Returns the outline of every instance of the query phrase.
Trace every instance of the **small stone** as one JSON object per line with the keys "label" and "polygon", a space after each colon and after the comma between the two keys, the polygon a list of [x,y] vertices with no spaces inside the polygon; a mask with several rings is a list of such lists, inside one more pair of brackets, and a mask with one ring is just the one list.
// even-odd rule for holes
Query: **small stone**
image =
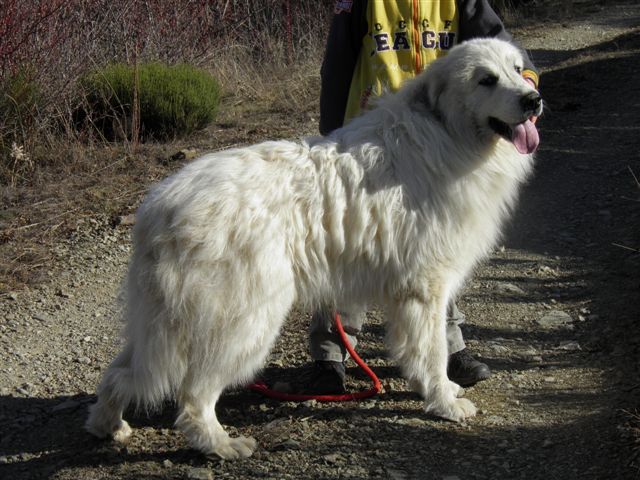
{"label": "small stone", "polygon": [[426,421],[420,418],[403,418],[405,419],[400,419],[396,422],[399,424],[406,425],[412,427],[418,427],[426,425]]}
{"label": "small stone", "polygon": [[281,427],[288,422],[287,418],[281,417],[283,418],[277,418],[266,424],[264,427],[265,430],[273,430]]}
{"label": "small stone", "polygon": [[493,344],[489,347],[493,350],[498,353],[505,353],[509,352],[509,348],[505,346],[501,345]]}
{"label": "small stone", "polygon": [[572,327],[573,318],[565,312],[558,310],[551,310],[538,320],[538,322],[541,326],[551,328]]}
{"label": "small stone", "polygon": [[61,297],[64,298],[71,298],[74,296],[69,292],[67,291],[62,289],[58,289],[56,292],[56,295]]}
{"label": "small stone", "polygon": [[554,444],[554,442],[548,438],[543,441],[542,446],[543,448],[547,448],[553,446]]}
{"label": "small stone", "polygon": [[277,445],[277,449],[290,450],[300,450],[301,448],[301,444],[295,440],[289,438]]}
{"label": "small stone", "polygon": [[360,406],[364,409],[370,409],[374,408],[377,404],[377,400],[368,400],[360,404]]}
{"label": "small stone", "polygon": [[326,462],[332,464],[336,464],[341,462],[344,460],[342,456],[337,453],[333,453],[335,454],[329,454],[322,457]]}
{"label": "small stone", "polygon": [[213,475],[212,471],[206,468],[198,468],[192,467],[187,470],[185,474],[185,478],[189,480],[213,480]]}
{"label": "small stone", "polygon": [[386,470],[387,474],[387,478],[391,479],[392,480],[403,480],[407,479],[407,473],[401,470],[392,469],[388,469]]}
{"label": "small stone", "polygon": [[494,290],[499,293],[507,295],[521,295],[525,293],[521,288],[515,285],[510,283],[501,282],[495,285]]}
{"label": "small stone", "polygon": [[119,216],[116,220],[116,225],[121,226],[131,226],[135,224],[135,214],[131,214],[127,215]]}
{"label": "small stone", "polygon": [[386,470],[386,478],[394,480],[404,480],[408,477],[405,471],[388,468]]}
{"label": "small stone", "polygon": [[495,415],[491,415],[487,417],[486,422],[489,424],[496,425],[500,425],[504,423],[505,419],[502,417]]}
{"label": "small stone", "polygon": [[574,341],[564,341],[560,343],[561,344],[557,347],[559,350],[570,351],[582,351],[581,347],[578,342]]}
{"label": "small stone", "polygon": [[554,383],[556,382],[556,378],[552,376],[547,376],[549,377],[544,377],[543,380],[546,383]]}
{"label": "small stone", "polygon": [[537,271],[538,274],[545,275],[552,275],[556,274],[555,270],[552,268],[548,266],[544,265],[540,265]]}
{"label": "small stone", "polygon": [[162,463],[162,465],[166,468],[170,468],[174,466],[173,462],[171,460],[167,459],[165,459]]}
{"label": "small stone", "polygon": [[15,292],[9,292],[8,294],[8,298],[11,300],[16,301],[18,298],[18,294]]}

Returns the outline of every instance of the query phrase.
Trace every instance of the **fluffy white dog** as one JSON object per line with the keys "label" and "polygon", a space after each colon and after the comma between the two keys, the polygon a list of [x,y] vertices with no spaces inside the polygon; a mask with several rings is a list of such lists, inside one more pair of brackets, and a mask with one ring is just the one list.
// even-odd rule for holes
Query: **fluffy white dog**
{"label": "fluffy white dog", "polygon": [[516,200],[517,190],[530,171],[538,136],[529,118],[542,112],[541,96],[519,75],[524,63],[520,51],[504,41],[484,39],[462,43],[395,94],[384,97],[375,108],[325,138],[315,137],[300,142],[276,141],[203,156],[154,188],[138,211],[134,234],[134,249],[126,286],[126,346],[105,373],[85,428],[95,435],[124,441],[132,432],[121,414],[130,402],[145,408],[157,407],[169,396],[175,397],[180,411],[175,425],[184,432],[193,448],[225,458],[247,457],[257,448],[254,438],[230,438],[216,418],[215,405],[225,388],[249,382],[263,363],[295,301],[309,308],[325,303],[347,309],[349,305],[383,304],[388,312],[388,346],[413,388],[425,398],[424,410],[456,422],[476,414],[473,403],[457,396],[460,387],[447,379],[446,307],[473,267],[495,245],[501,224]]}

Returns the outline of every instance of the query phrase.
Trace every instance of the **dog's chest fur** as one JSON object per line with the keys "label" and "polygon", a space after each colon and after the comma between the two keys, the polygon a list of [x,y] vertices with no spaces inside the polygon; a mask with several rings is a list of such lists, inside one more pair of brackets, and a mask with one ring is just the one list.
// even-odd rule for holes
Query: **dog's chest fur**
{"label": "dog's chest fur", "polygon": [[340,153],[339,146],[330,142],[321,142],[310,149],[308,161],[291,184],[301,189],[294,195],[297,207],[288,223],[296,225],[305,224],[305,229],[292,228],[289,246],[296,272],[301,300],[323,291],[327,296],[368,297],[381,297],[412,287],[416,278],[427,276],[432,268],[434,274],[454,275],[458,284],[496,242],[502,222],[515,202],[518,186],[524,180],[531,166],[531,158],[513,154],[510,146],[500,142],[494,146],[492,155],[471,171],[452,179],[449,171],[433,171],[433,165],[423,168],[417,166],[426,159],[414,151],[414,172],[399,171],[384,147],[371,144]]}

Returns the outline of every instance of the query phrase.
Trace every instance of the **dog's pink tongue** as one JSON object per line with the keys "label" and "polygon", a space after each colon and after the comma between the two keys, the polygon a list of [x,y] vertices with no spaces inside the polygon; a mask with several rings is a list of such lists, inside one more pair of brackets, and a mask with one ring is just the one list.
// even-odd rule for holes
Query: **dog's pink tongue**
{"label": "dog's pink tongue", "polygon": [[535,152],[539,144],[539,136],[536,128],[532,121],[529,120],[512,128],[512,141],[519,153],[524,154]]}

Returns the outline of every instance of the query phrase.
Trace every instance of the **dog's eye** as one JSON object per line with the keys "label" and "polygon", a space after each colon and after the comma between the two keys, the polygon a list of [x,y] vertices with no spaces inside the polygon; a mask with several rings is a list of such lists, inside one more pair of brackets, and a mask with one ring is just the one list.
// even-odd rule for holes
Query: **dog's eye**
{"label": "dog's eye", "polygon": [[522,67],[516,65],[514,68],[517,73],[520,74],[522,73]]}
{"label": "dog's eye", "polygon": [[496,85],[498,81],[498,77],[496,75],[490,74],[481,79],[479,82],[480,85],[487,86],[492,86]]}

